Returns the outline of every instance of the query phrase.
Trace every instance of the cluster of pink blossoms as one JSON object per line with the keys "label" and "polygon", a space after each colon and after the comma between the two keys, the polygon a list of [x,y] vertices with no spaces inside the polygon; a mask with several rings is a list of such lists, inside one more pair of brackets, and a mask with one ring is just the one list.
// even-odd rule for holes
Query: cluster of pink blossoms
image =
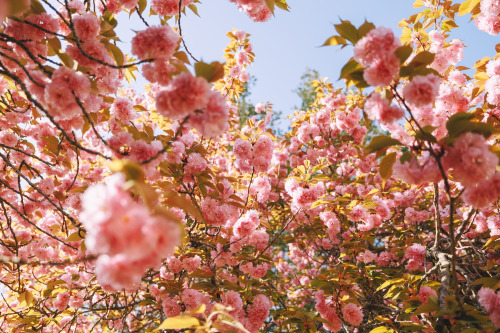
{"label": "cluster of pink blossoms", "polygon": [[400,119],[404,116],[404,111],[396,105],[391,105],[388,100],[378,93],[374,93],[366,100],[364,108],[370,119],[378,121],[382,124],[388,125],[395,122]]}
{"label": "cluster of pink blossoms", "polygon": [[404,98],[412,105],[418,107],[422,107],[433,103],[439,93],[440,82],[441,80],[438,76],[432,74],[425,76],[416,75],[406,86],[403,91]]}
{"label": "cluster of pink blossoms", "polygon": [[270,19],[272,15],[271,11],[268,8],[265,0],[230,0],[231,2],[236,3],[239,9],[247,14],[253,21],[260,22],[264,22]]}
{"label": "cluster of pink blossoms", "polygon": [[120,173],[108,178],[106,183],[98,184],[90,187],[82,196],[82,209],[80,217],[87,232],[85,243],[89,252],[99,256],[96,263],[96,273],[101,284],[112,290],[127,289],[135,289],[139,286],[142,276],[148,268],[157,267],[161,264],[163,258],[170,256],[179,242],[180,236],[179,226],[174,222],[160,215],[152,216],[144,205],[134,201],[128,192],[124,190],[124,178]]}
{"label": "cluster of pink blossoms", "polygon": [[60,120],[70,119],[82,114],[82,111],[77,101],[78,98],[82,104],[90,94],[90,82],[86,76],[67,67],[59,67],[53,74],[50,81],[45,88],[44,92],[43,101],[46,104],[51,115]]}
{"label": "cluster of pink blossoms", "polygon": [[500,295],[493,290],[489,288],[484,287],[479,290],[478,295],[478,299],[479,303],[490,315],[490,319],[494,325],[498,328],[500,328]]}
{"label": "cluster of pink blossoms", "polygon": [[171,27],[165,25],[161,26],[150,27],[137,33],[132,40],[132,47],[131,52],[142,60],[150,58],[155,59],[170,59],[175,51],[177,47],[180,37]]}
{"label": "cluster of pink blossoms", "polygon": [[364,70],[363,79],[372,86],[384,86],[390,84],[395,74],[399,71],[400,61],[396,55],[395,51],[402,43],[397,39],[391,29],[384,27],[380,27],[370,31],[368,34],[357,42],[354,49],[354,59],[364,67],[369,67]]}
{"label": "cluster of pink blossoms", "polygon": [[[336,332],[340,331],[342,327],[342,323],[340,319],[337,314],[336,304],[333,301],[327,302],[324,295],[324,291],[320,290],[315,293],[316,303],[316,309],[322,317],[330,322],[330,324],[323,323],[323,327],[326,329],[331,331]],[[347,303],[342,309],[342,316],[345,321],[350,325],[356,327],[362,323],[364,315],[360,307],[353,303]]]}
{"label": "cluster of pink blossoms", "polygon": [[[180,1],[176,0],[152,0],[151,4],[151,8],[158,14],[162,16],[172,16],[179,15],[179,5]],[[182,11],[185,7],[193,3],[194,0],[182,0],[181,6],[180,10]]]}
{"label": "cluster of pink blossoms", "polygon": [[206,79],[194,76],[189,73],[184,72],[174,77],[172,81],[163,89],[158,92],[155,99],[157,111],[163,116],[175,120],[183,120],[187,118],[187,125],[196,129],[202,136],[211,137],[222,134],[228,126],[228,106],[223,96],[217,91],[212,91]]}
{"label": "cluster of pink blossoms", "polygon": [[439,182],[442,177],[438,166],[434,158],[425,152],[422,157],[413,159],[413,158],[403,163],[402,164],[398,158],[393,166],[393,171],[395,176],[403,180],[409,184],[421,184],[425,182]]}
{"label": "cluster of pink blossoms", "polygon": [[463,195],[466,203],[471,205],[476,208],[484,208],[497,199],[500,194],[500,174],[496,173],[496,167],[499,161],[498,156],[489,150],[489,146],[486,141],[483,135],[467,132],[459,137],[448,151],[444,157],[444,163],[446,168],[452,168],[455,179],[461,183],[466,188]]}
{"label": "cluster of pink blossoms", "polygon": [[500,58],[495,60],[490,60],[486,67],[487,73],[490,78],[486,81],[485,86],[485,90],[487,94],[486,96],[487,102],[493,105],[500,105]]}
{"label": "cluster of pink blossoms", "polygon": [[309,209],[312,203],[314,202],[324,195],[326,191],[324,183],[320,181],[314,185],[308,185],[302,186],[293,178],[288,178],[285,184],[285,188],[287,192],[292,198],[292,203],[291,205],[292,211],[297,211],[300,209]]}
{"label": "cluster of pink blossoms", "polygon": [[261,134],[257,139],[255,143],[253,144],[246,140],[239,138],[234,143],[233,151],[236,157],[236,167],[243,172],[251,172],[252,168],[257,172],[267,172],[270,167],[273,156],[273,151],[275,145],[271,137],[265,134]]}
{"label": "cluster of pink blossoms", "polygon": [[475,18],[475,23],[478,28],[479,29],[492,35],[498,35],[500,32],[500,0],[481,0],[480,8],[482,13]]}
{"label": "cluster of pink blossoms", "polygon": [[413,244],[413,245],[406,248],[405,253],[405,258],[408,259],[408,264],[404,267],[409,271],[420,271],[424,269],[425,249],[421,244]]}

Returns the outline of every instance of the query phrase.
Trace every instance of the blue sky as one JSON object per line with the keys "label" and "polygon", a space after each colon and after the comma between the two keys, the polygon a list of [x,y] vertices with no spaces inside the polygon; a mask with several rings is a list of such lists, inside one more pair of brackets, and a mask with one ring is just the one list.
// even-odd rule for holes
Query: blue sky
{"label": "blue sky", "polygon": [[[298,85],[301,77],[307,67],[318,70],[321,76],[330,78],[336,85],[341,86],[342,82],[336,82],[342,67],[352,55],[352,47],[347,47],[342,50],[337,46],[319,47],[327,38],[334,34],[333,24],[339,23],[340,19],[349,20],[358,27],[365,19],[379,26],[386,26],[395,30],[396,35],[400,35],[401,29],[397,27],[400,20],[408,17],[419,10],[413,8],[413,0],[289,0],[290,12],[277,10],[275,17],[268,22],[262,23],[253,22],[232,3],[227,0],[206,0],[204,4],[197,4],[199,17],[187,9],[187,16],[182,16],[182,30],[187,46],[196,58],[209,62],[218,60],[223,61],[223,50],[229,40],[225,33],[235,28],[251,34],[250,40],[254,47],[256,61],[249,69],[250,74],[256,77],[257,81],[252,90],[251,101],[255,104],[259,102],[272,102],[276,110],[281,110],[285,116],[293,113],[293,105],[300,105],[300,101],[293,91]],[[452,37],[462,39],[466,45],[465,58],[459,65],[471,67],[475,61],[483,57],[495,55],[494,47],[500,40],[476,29],[472,23],[468,23],[469,17],[460,17],[459,21],[460,29]],[[119,24],[120,31],[133,34],[129,25]],[[134,29],[142,31],[141,25],[134,24]],[[145,18],[157,22],[157,18]]]}

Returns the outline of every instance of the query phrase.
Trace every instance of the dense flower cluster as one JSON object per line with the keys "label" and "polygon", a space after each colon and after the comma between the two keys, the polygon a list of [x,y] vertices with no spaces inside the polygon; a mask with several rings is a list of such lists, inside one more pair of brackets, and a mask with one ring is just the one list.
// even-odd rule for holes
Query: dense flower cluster
{"label": "dense flower cluster", "polygon": [[[247,107],[239,104],[255,57],[247,32],[232,30],[222,63],[197,62],[181,41],[181,16],[197,13],[198,0],[102,0],[95,3],[79,0],[65,1],[57,8],[45,1],[0,1],[0,19],[4,19],[0,42],[0,277],[3,298],[0,304],[0,331],[4,332],[140,332],[175,327],[180,330],[239,332],[373,331],[409,329],[416,331],[493,331],[500,326],[498,297],[500,214],[497,206],[500,190],[498,135],[500,114],[500,60],[498,54],[461,66],[465,41],[448,38],[458,15],[471,14],[479,28],[495,35],[500,7],[498,0],[462,2],[418,1],[422,11],[400,22],[404,34],[398,39],[391,30],[366,22],[358,28],[346,20],[334,26],[338,34],[328,43],[354,46],[353,57],[341,71],[347,87],[336,88],[324,78],[307,82],[308,105],[292,115],[290,131],[281,135],[272,129],[273,107],[269,101]],[[279,9],[289,9],[286,0],[231,0],[254,21],[267,21]],[[130,54],[124,54],[120,42],[126,42],[119,29],[132,16],[143,28],[132,27]],[[150,83],[138,94],[128,84],[140,74]]]}
{"label": "dense flower cluster", "polygon": [[160,215],[156,216],[151,216],[147,208],[139,203],[134,202],[130,196],[124,189],[124,179],[118,174],[108,178],[106,184],[98,184],[88,189],[82,197],[82,205],[81,220],[87,231],[85,243],[89,252],[99,255],[96,264],[96,272],[101,284],[114,290],[127,289],[137,289],[146,270],[152,267],[158,267],[163,259],[171,255],[176,247],[180,242],[180,230],[176,223]]}

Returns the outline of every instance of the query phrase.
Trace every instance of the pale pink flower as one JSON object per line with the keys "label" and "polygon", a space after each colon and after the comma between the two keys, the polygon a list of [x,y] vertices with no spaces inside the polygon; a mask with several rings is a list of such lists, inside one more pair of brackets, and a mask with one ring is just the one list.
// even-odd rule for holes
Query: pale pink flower
{"label": "pale pink flower", "polygon": [[209,95],[207,104],[203,109],[197,110],[189,116],[188,125],[194,128],[202,135],[209,138],[220,135],[229,128],[228,120],[229,116],[229,109],[225,99],[218,91],[212,91]]}
{"label": "pale pink flower", "polygon": [[237,220],[233,228],[233,232],[235,236],[239,238],[251,235],[256,229],[260,224],[259,216],[258,212],[254,210],[247,211],[247,213]]}
{"label": "pale pink flower", "polygon": [[102,255],[97,259],[95,271],[97,275],[99,283],[108,289],[114,291],[122,289],[136,289],[140,284],[142,275],[143,275],[147,267],[142,267],[134,263],[125,255],[110,256],[106,255]]}
{"label": "pale pink flower", "polygon": [[260,113],[264,111],[265,107],[265,104],[261,102],[260,102],[255,105],[255,111],[256,113]]}
{"label": "pale pink flower", "polygon": [[485,84],[485,90],[487,94],[486,97],[487,102],[494,105],[500,105],[500,75],[495,75],[487,80]]}
{"label": "pale pink flower", "polygon": [[250,194],[253,195],[257,194],[257,201],[261,203],[265,203],[268,199],[271,191],[271,185],[267,176],[260,176],[255,179],[252,184],[250,188]]}
{"label": "pale pink flower", "polygon": [[157,111],[163,116],[174,120],[181,119],[193,113],[197,110],[201,111],[207,104],[211,95],[210,87],[208,83],[204,78],[192,76],[191,74],[185,72],[176,76],[165,89],[159,91],[155,98]]}
{"label": "pale pink flower", "polygon": [[500,32],[500,20],[497,16],[493,16],[482,14],[479,15],[475,17],[475,24],[478,28],[480,30],[486,32],[491,35],[498,35]]}
{"label": "pale pink flower", "polygon": [[445,39],[441,31],[433,30],[429,33],[429,40],[431,44],[430,52],[436,53],[440,51],[443,48]]}
{"label": "pale pink flower", "polygon": [[170,271],[175,274],[181,272],[182,268],[182,263],[178,258],[174,257],[170,257],[167,261],[167,265]]}
{"label": "pale pink flower", "polygon": [[377,93],[374,93],[366,100],[364,108],[370,119],[380,121],[381,123],[388,124],[392,123],[400,119],[404,116],[404,111],[396,106],[389,105],[389,101],[387,99],[383,98],[381,94]]}
{"label": "pale pink flower", "polygon": [[119,0],[123,6],[125,8],[130,10],[131,9],[137,6],[139,0]]}
{"label": "pale pink flower", "polygon": [[494,153],[490,152],[484,136],[472,132],[468,132],[463,134],[456,140],[451,148],[447,152],[444,158],[445,165],[453,168],[455,177],[463,186],[468,187],[473,186],[491,178],[495,172],[496,166],[498,163],[498,158]]}
{"label": "pale pink flower", "polygon": [[426,182],[438,182],[442,176],[439,168],[435,161],[430,155],[425,155],[418,159],[411,159],[402,163],[397,159],[393,167],[394,176],[403,180],[409,184],[420,184]]}
{"label": "pale pink flower", "polygon": [[418,75],[413,78],[410,83],[407,84],[403,91],[404,98],[411,104],[417,107],[421,107],[432,103],[438,95],[439,91],[440,82],[440,78],[435,75],[431,74],[426,76],[422,76]]}
{"label": "pale pink flower", "polygon": [[486,287],[483,287],[479,290],[478,295],[478,300],[480,304],[487,312],[491,313],[500,308],[500,295],[498,295],[495,291],[491,289]]}
{"label": "pale pink flower", "polygon": [[2,144],[11,147],[15,147],[18,142],[18,138],[13,132],[7,131],[2,131],[0,134],[0,144]]}
{"label": "pale pink flower", "polygon": [[358,326],[362,323],[363,319],[363,314],[361,308],[353,303],[347,303],[342,309],[343,318],[351,325],[354,326]]}
{"label": "pale pink flower", "polygon": [[180,37],[172,28],[167,25],[159,26],[150,27],[145,30],[138,32],[132,40],[132,47],[131,52],[142,60],[150,58],[167,60],[171,58],[177,47]]}
{"label": "pale pink flower", "polygon": [[232,2],[237,4],[239,8],[247,14],[253,21],[260,22],[264,22],[270,19],[272,15],[271,11],[268,9],[264,0],[229,0]]}
{"label": "pale pink flower", "polygon": [[454,84],[458,85],[459,86],[463,86],[465,85],[467,80],[464,74],[457,70],[453,70],[448,76],[448,80]]}
{"label": "pale pink flower", "polygon": [[423,304],[426,304],[428,301],[428,297],[431,296],[437,296],[437,292],[430,287],[428,286],[422,286],[420,289],[418,296],[421,300]]}
{"label": "pale pink flower", "polygon": [[390,28],[383,27],[379,27],[372,30],[365,36],[356,43],[354,50],[354,59],[363,66],[366,67],[372,64],[374,60],[386,54],[394,54],[394,52],[401,44],[399,40]]}
{"label": "pale pink flower", "polygon": [[462,91],[458,88],[452,86],[448,84],[440,84],[440,91],[437,99],[436,100],[435,107],[438,114],[442,113],[451,115],[460,112],[466,112],[469,107],[469,101]]}
{"label": "pale pink flower", "polygon": [[321,316],[321,317],[325,319],[331,323],[331,325],[324,323],[323,326],[326,329],[331,331],[336,332],[340,331],[342,324],[336,312],[336,308],[335,304],[331,301],[327,303],[325,299],[323,290],[318,290],[315,295],[316,303],[315,307]]}
{"label": "pale pink flower", "polygon": [[73,14],[72,19],[74,27],[76,34],[81,40],[85,41],[95,39],[98,35],[100,31],[100,26],[99,19],[93,14],[89,12],[86,12],[82,14]]}
{"label": "pale pink flower", "polygon": [[[179,1],[177,0],[152,0],[151,4],[151,8],[158,14],[162,16],[172,16],[179,15]],[[195,0],[182,0],[181,12],[184,8],[184,7],[189,5]]]}
{"label": "pale pink flower", "polygon": [[498,0],[481,0],[480,7],[482,13],[487,15],[496,16],[500,15],[500,1]]}
{"label": "pale pink flower", "polygon": [[110,108],[110,114],[114,117],[125,123],[127,123],[138,117],[137,113],[133,107],[132,102],[128,99],[124,97],[117,97],[113,103]]}
{"label": "pale pink flower", "polygon": [[425,253],[425,248],[420,244],[413,244],[413,245],[407,248],[405,252],[405,258],[411,259],[415,259],[421,261],[425,260],[424,259]]}
{"label": "pale pink flower", "polygon": [[195,271],[201,264],[201,258],[197,255],[196,255],[193,257],[184,258],[182,261],[182,266],[186,271],[191,272]]}
{"label": "pale pink flower", "polygon": [[182,309],[178,302],[169,297],[162,299],[162,308],[164,312],[167,317],[173,317],[177,316],[181,313]]}
{"label": "pale pink flower", "polygon": [[192,175],[199,174],[204,171],[207,167],[207,163],[205,159],[198,153],[191,153],[188,158],[188,163],[185,168],[185,174]]}
{"label": "pale pink flower", "polygon": [[362,205],[356,205],[351,211],[349,215],[349,219],[354,222],[358,222],[363,220],[367,217],[368,213],[364,208]]}
{"label": "pale pink flower", "polygon": [[[496,185],[494,181],[490,180],[482,182],[475,186],[467,187],[464,191],[462,197],[465,203],[477,209],[484,209],[497,200],[499,195],[499,190]],[[499,179],[497,172],[493,178]]]}
{"label": "pale pink flower", "polygon": [[221,297],[222,304],[233,309],[230,313],[232,316],[236,315],[237,318],[244,314],[245,313],[241,313],[243,308],[243,302],[239,293],[235,291],[231,290],[226,291]]}
{"label": "pale pink flower", "polygon": [[69,300],[70,300],[70,294],[67,292],[61,292],[63,293],[59,293],[53,303],[54,307],[58,310],[61,311],[63,311],[67,308]]}
{"label": "pale pink flower", "polygon": [[486,66],[486,71],[488,75],[488,76],[492,77],[496,75],[500,75],[500,58],[495,60],[490,60]]}
{"label": "pale pink flower", "polygon": [[369,68],[364,70],[363,77],[368,84],[372,86],[385,86],[390,84],[395,74],[398,73],[400,66],[400,61],[398,57],[394,54],[387,54],[387,55],[378,57],[373,61]]}
{"label": "pale pink flower", "polygon": [[85,75],[80,72],[77,72],[67,67],[63,66],[60,67],[53,73],[51,82],[46,86],[44,95],[45,101],[48,105],[48,110],[50,114],[58,119],[70,119],[82,113],[82,111],[75,98],[79,98],[81,104],[90,95],[90,81]]}

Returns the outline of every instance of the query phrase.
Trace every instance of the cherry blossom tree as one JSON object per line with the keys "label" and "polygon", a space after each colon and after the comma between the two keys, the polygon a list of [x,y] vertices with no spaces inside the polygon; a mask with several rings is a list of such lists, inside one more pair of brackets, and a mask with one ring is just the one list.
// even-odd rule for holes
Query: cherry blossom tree
{"label": "cherry blossom tree", "polygon": [[[308,332],[410,332],[495,332],[500,326],[500,252],[500,187],[498,131],[500,124],[500,44],[484,50],[486,54],[471,68],[459,65],[463,57],[464,41],[450,38],[450,30],[461,31],[455,16],[470,16],[479,30],[496,36],[500,31],[500,0],[416,0],[414,6],[422,10],[399,23],[404,30],[399,38],[391,29],[366,22],[357,27],[345,19],[335,25],[336,34],[326,40],[325,45],[343,46],[353,55],[340,72],[345,88],[336,88],[322,77],[311,81],[313,101],[292,116],[290,132],[279,136],[269,127],[274,114],[270,103],[257,103],[255,115],[241,125],[237,108],[255,56],[247,32],[229,31],[224,63],[199,61],[190,53],[182,35],[182,16],[196,14],[199,0],[9,0],[0,2],[0,218],[0,331],[5,332]],[[290,9],[285,0],[229,0],[255,22],[268,21]],[[130,55],[119,48],[119,13],[139,17],[141,24],[131,41]],[[149,82],[142,93],[134,91],[131,84],[140,75]],[[153,26],[151,17],[162,23]]]}

